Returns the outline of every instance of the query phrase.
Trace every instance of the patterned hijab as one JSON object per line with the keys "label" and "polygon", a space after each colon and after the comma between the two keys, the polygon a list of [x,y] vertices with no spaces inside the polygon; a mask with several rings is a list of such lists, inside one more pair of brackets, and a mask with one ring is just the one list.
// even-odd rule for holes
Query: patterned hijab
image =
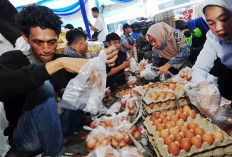
{"label": "patterned hijab", "polygon": [[165,58],[170,60],[171,59],[175,57],[178,53],[179,51],[177,45],[176,40],[173,33],[174,29],[170,26],[167,24],[163,22],[161,22],[153,25],[149,28],[146,37],[149,42],[148,38],[148,34],[149,35],[157,39],[161,44],[162,46],[165,42],[167,43],[163,50],[157,49],[155,47],[155,51],[160,55]]}

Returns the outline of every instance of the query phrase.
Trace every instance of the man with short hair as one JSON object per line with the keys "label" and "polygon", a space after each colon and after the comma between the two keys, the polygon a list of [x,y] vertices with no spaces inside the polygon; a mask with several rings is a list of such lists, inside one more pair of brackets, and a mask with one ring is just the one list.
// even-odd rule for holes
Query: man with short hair
{"label": "man with short hair", "polygon": [[105,29],[104,31],[105,23],[103,17],[99,12],[98,8],[96,7],[94,7],[90,10],[92,11],[92,15],[95,19],[96,17],[96,20],[94,26],[89,22],[90,29],[93,30],[96,35],[97,35],[96,40],[98,40],[104,42],[106,37],[105,34]]}
{"label": "man with short hair", "polygon": [[107,86],[110,86],[111,88],[111,89],[121,84],[126,83],[124,72],[124,69],[130,67],[130,61],[127,60],[127,56],[126,53],[120,50],[120,38],[118,34],[116,33],[111,33],[106,36],[107,47],[108,46],[115,46],[119,51],[117,60],[115,62],[115,66],[113,67],[107,67]]}
{"label": "man with short hair", "polygon": [[124,32],[121,36],[121,50],[125,52],[128,50],[133,50],[134,46],[134,40],[132,36],[129,34],[133,31],[132,30],[131,26],[127,23],[123,25],[123,30]]}
{"label": "man with short hair", "polygon": [[[75,111],[64,112],[60,120],[57,110],[56,105],[54,89],[56,90],[66,86],[69,77],[67,71],[71,73],[78,73],[82,66],[86,64],[88,60],[76,58],[62,57],[55,53],[57,46],[57,39],[60,32],[62,23],[59,17],[50,9],[46,7],[32,5],[25,8],[19,13],[16,16],[16,21],[20,28],[23,37],[28,44],[30,44],[30,51],[20,52],[22,51],[9,51],[0,56],[0,99],[4,104],[4,108],[6,112],[6,117],[9,122],[9,126],[5,129],[4,134],[9,137],[9,143],[13,149],[23,153],[30,153],[21,155],[21,156],[25,157],[36,151],[43,153],[46,156],[60,156],[64,151],[64,147],[63,136],[68,135],[69,128],[73,128],[78,119],[78,115],[76,115]],[[108,60],[106,64],[113,64],[117,57],[114,55],[118,52],[110,53],[116,49],[112,47],[106,50]],[[96,79],[99,87],[101,86],[101,82],[97,73],[93,73],[90,77],[91,82]],[[12,156],[11,152],[8,152],[7,157]],[[75,117],[70,122],[70,115]]]}

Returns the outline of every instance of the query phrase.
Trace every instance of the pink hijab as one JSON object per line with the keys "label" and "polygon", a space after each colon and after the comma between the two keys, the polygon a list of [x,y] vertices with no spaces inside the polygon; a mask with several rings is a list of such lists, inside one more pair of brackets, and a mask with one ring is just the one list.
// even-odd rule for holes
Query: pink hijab
{"label": "pink hijab", "polygon": [[177,45],[176,40],[173,33],[174,29],[170,26],[167,24],[163,22],[161,22],[153,25],[149,28],[146,37],[148,41],[148,34],[153,37],[156,38],[162,45],[166,40],[167,44],[166,46],[163,50],[155,49],[156,52],[163,57],[170,60],[170,59],[175,58],[179,51]]}

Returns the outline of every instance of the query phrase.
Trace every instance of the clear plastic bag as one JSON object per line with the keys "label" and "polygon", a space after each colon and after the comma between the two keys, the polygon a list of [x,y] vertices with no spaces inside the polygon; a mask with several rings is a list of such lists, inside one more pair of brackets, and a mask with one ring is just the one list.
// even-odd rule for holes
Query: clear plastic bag
{"label": "clear plastic bag", "polygon": [[97,148],[86,157],[121,157],[120,153],[110,145],[106,145],[108,146],[101,146]]}
{"label": "clear plastic bag", "polygon": [[10,148],[9,144],[8,143],[8,137],[3,135],[5,134],[3,133],[5,129],[8,125],[8,122],[6,118],[4,108],[2,103],[0,101],[0,156],[3,157],[4,157]]}
{"label": "clear plastic bag", "polygon": [[130,85],[136,85],[137,83],[137,78],[134,76],[130,75],[128,78],[127,84]]}
{"label": "clear plastic bag", "polygon": [[140,74],[141,79],[143,77],[147,80],[153,80],[157,75],[157,71],[153,71],[151,68],[151,64],[148,64],[145,69],[146,70],[143,70]]}
{"label": "clear plastic bag", "polygon": [[[68,83],[62,98],[61,105],[62,107],[74,110],[81,109],[85,111],[85,112],[89,112],[93,114],[94,115],[105,112],[105,108],[103,107],[102,100],[104,96],[106,87],[106,70],[105,66],[106,58],[106,54],[104,50],[102,50],[99,55],[99,56],[93,59],[92,59],[86,64],[82,67],[78,75]],[[96,81],[92,86],[93,87],[89,87],[89,79],[90,75],[94,69],[97,70],[100,75],[101,81],[101,85],[100,90],[97,86],[97,85]]]}
{"label": "clear plastic bag", "polygon": [[120,152],[120,153],[122,157],[143,157],[143,156],[139,150],[135,147],[124,147],[118,151]]}
{"label": "clear plastic bag", "polygon": [[191,103],[196,106],[199,110],[209,118],[213,118],[213,117],[220,107],[221,97],[218,89],[216,85],[214,84],[207,84],[209,85],[200,90],[195,85],[191,83],[187,83],[185,86],[185,90],[190,99]]}
{"label": "clear plastic bag", "polygon": [[173,77],[174,75],[169,71],[168,70],[167,74],[161,74],[159,78],[161,82],[165,81],[169,78]]}
{"label": "clear plastic bag", "polygon": [[134,58],[132,57],[130,60],[130,71],[134,73],[135,72],[137,68],[137,64]]}

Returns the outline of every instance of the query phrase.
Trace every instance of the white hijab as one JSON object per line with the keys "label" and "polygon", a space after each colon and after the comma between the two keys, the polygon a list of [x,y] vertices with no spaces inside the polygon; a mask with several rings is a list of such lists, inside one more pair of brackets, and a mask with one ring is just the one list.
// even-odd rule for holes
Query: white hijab
{"label": "white hijab", "polygon": [[202,16],[204,19],[206,21],[204,13],[204,9],[208,6],[210,5],[214,5],[222,7],[226,9],[232,13],[232,0],[205,0],[202,7]]}

